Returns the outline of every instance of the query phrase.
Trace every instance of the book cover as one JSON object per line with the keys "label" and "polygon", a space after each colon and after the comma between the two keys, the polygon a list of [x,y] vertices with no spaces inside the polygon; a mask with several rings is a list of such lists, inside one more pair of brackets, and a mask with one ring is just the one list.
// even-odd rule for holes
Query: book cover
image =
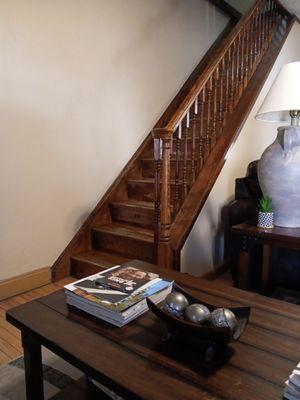
{"label": "book cover", "polygon": [[121,265],[103,272],[102,272],[100,276],[95,280],[95,284],[104,287],[120,291],[127,294],[131,294],[139,289],[149,282],[159,277],[158,274],[153,273],[145,271],[129,265]]}

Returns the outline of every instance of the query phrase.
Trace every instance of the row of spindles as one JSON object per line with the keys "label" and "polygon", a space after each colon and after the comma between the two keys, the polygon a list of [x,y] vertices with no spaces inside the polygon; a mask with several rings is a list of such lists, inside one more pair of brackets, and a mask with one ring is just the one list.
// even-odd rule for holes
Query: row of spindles
{"label": "row of spindles", "polygon": [[[224,127],[235,110],[242,95],[258,65],[264,53],[268,47],[275,32],[281,31],[278,28],[285,17],[279,11],[275,0],[260,0],[249,18],[247,18],[237,34],[199,91],[193,103],[182,118],[170,140],[170,175],[167,182],[162,180],[161,171],[163,140],[156,140],[155,159],[156,200],[155,205],[156,221],[159,225],[161,207],[170,207],[173,217],[176,215],[189,191],[222,133]],[[170,205],[160,205],[160,194],[162,186],[167,184],[171,186],[170,195]]]}

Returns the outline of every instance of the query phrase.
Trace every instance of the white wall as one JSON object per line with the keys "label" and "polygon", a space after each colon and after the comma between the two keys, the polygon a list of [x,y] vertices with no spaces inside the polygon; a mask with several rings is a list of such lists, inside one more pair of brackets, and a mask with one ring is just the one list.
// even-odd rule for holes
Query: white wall
{"label": "white wall", "polygon": [[11,277],[53,263],[143,139],[206,51],[226,25],[227,18],[205,0],[5,0],[0,2],[0,121],[1,144],[0,149],[0,182],[1,186],[0,207],[0,279]]}
{"label": "white wall", "polygon": [[252,161],[259,158],[267,146],[273,142],[276,136],[278,124],[272,123],[257,122],[254,118],[259,107],[267,93],[281,66],[287,63],[300,60],[300,26],[297,22],[291,31],[253,108],[236,142],[232,148],[225,164],[201,212],[183,249],[182,256],[182,270],[195,275],[200,275],[214,268],[223,261],[223,229],[220,215],[222,207],[230,202],[234,197],[234,186],[236,178],[245,176],[248,164]]}

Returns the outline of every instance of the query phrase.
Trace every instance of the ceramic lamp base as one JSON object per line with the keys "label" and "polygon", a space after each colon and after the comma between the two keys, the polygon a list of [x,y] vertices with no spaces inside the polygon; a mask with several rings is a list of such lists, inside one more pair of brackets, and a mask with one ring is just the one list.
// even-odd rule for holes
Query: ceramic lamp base
{"label": "ceramic lamp base", "polygon": [[294,228],[295,227],[300,227],[300,187],[299,183],[300,171],[300,126],[285,126],[278,128],[278,134],[276,139],[264,152],[258,164],[258,177],[260,186],[264,195],[272,198],[274,214],[274,224],[277,226]]}

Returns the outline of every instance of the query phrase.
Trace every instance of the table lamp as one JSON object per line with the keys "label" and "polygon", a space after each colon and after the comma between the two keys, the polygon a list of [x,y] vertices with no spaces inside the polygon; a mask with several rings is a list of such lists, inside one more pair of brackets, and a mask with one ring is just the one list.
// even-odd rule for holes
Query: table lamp
{"label": "table lamp", "polygon": [[264,196],[270,196],[272,199],[274,215],[274,222],[276,226],[289,227],[293,228],[300,227],[300,62],[295,62],[284,65],[281,69],[270,89],[255,118],[258,120],[270,122],[286,122],[290,121],[290,125],[282,126],[278,128],[278,134],[276,139],[264,152],[258,164],[258,178]]}

